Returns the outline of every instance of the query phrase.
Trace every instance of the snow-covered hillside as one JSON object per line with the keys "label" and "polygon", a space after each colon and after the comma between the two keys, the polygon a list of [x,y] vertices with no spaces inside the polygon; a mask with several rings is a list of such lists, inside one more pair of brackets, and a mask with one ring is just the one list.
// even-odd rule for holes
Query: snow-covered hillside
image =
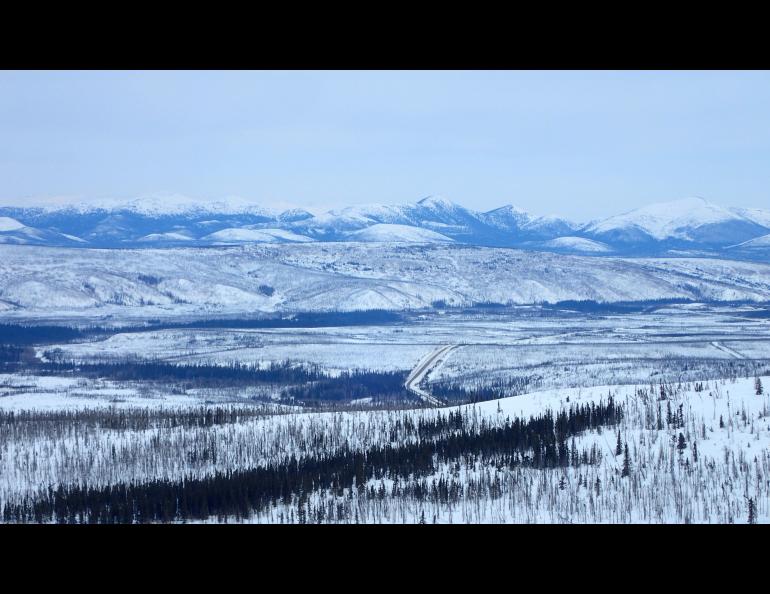
{"label": "snow-covered hillside", "polygon": [[770,234],[768,234],[742,243],[731,247],[748,249],[757,248],[770,248]]}
{"label": "snow-covered hillside", "polygon": [[693,242],[708,245],[728,245],[752,238],[762,233],[767,221],[766,212],[742,210],[741,213],[714,204],[702,198],[691,198],[650,205],[588,225],[582,230],[586,233],[610,242],[633,243],[642,243],[646,241],[666,241]]}
{"label": "snow-covered hillside", "polygon": [[0,217],[0,232],[15,231],[21,229],[25,226],[18,221],[9,217]]}
{"label": "snow-covered hillside", "polygon": [[770,210],[755,209],[749,208],[731,208],[730,210],[736,214],[746,219],[768,228],[770,228]]}
{"label": "snow-covered hillside", "polygon": [[436,232],[412,226],[393,224],[379,223],[351,233],[348,236],[350,240],[356,241],[373,242],[403,242],[420,243],[453,242],[451,238]]}
{"label": "snow-covered hillside", "polygon": [[242,228],[227,228],[207,235],[203,239],[208,240],[216,244],[223,243],[278,242],[306,242],[313,241],[311,238],[293,233],[282,229],[264,229]]}
{"label": "snow-covered hillside", "polygon": [[607,253],[613,250],[607,245],[598,241],[577,237],[571,237],[567,236],[557,238],[543,243],[541,246],[559,250],[567,250],[575,252],[588,253]]}
{"label": "snow-covered hillside", "polygon": [[0,217],[0,244],[35,245],[51,245],[70,246],[85,245],[87,242],[78,237],[53,230],[41,229],[25,225],[16,219],[9,217]]}
{"label": "snow-covered hillside", "polygon": [[437,301],[461,306],[477,302],[516,303],[556,302],[566,300],[627,301],[672,298],[704,300],[770,300],[770,264],[706,259],[635,259],[580,257],[508,249],[432,244],[309,243],[263,244],[226,248],[181,248],[130,250],[103,250],[0,246],[0,300],[6,315],[103,315],[120,312],[124,315],[151,316],[196,313],[244,313],[258,311],[310,311],[424,308]]}
{"label": "snow-covered hillside", "polygon": [[167,232],[163,233],[152,233],[138,239],[139,242],[152,242],[156,243],[173,242],[187,242],[192,241],[195,239],[186,233],[174,232]]}
{"label": "snow-covered hillside", "polygon": [[[768,377],[629,386],[613,385],[535,392],[515,397],[443,409],[285,414],[267,415],[267,409],[233,405],[217,410],[237,412],[238,422],[199,422],[213,411],[187,396],[168,396],[160,400],[137,397],[135,388],[68,378],[2,376],[0,380],[14,395],[0,400],[0,412],[13,411],[25,421],[22,429],[0,433],[0,505],[45,497],[49,486],[86,483],[92,487],[132,483],[139,486],[153,480],[190,481],[219,472],[225,486],[227,473],[281,463],[288,457],[328,459],[342,452],[367,453],[386,445],[392,449],[388,463],[379,465],[377,476],[326,486],[332,480],[319,464],[313,471],[312,489],[298,493],[284,492],[266,505],[244,506],[229,521],[271,523],[705,523],[724,524],[767,523],[770,431],[768,393],[757,394],[757,381],[768,384]],[[515,432],[515,426],[537,417],[543,425],[560,413],[605,410],[611,399],[619,414],[593,426],[574,429],[565,423],[551,453],[536,440],[505,441],[507,455],[492,449],[490,431]],[[389,460],[415,444],[440,451],[420,473],[406,472]],[[217,515],[206,508],[185,521],[215,521]],[[94,427],[93,420],[120,415],[124,423]],[[464,437],[445,449],[439,446],[461,432]],[[105,399],[82,397],[102,389]],[[165,521],[178,521],[173,504]],[[150,424],[151,431],[133,420],[137,417]],[[104,409],[108,397],[119,401]],[[92,521],[118,521],[107,516]],[[550,455],[554,463],[538,462]]]}

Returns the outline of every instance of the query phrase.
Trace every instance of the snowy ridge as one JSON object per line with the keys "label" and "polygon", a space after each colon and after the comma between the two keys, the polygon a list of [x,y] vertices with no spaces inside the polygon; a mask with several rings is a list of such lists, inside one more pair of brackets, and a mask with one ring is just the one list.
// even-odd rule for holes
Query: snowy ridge
{"label": "snowy ridge", "polygon": [[[272,243],[278,241],[347,241],[416,242],[449,241],[473,245],[535,249],[565,253],[621,254],[633,256],[700,255],[720,255],[722,251],[770,233],[770,212],[758,209],[724,208],[701,198],[691,198],[650,205],[601,220],[580,225],[554,215],[535,216],[511,204],[485,212],[471,210],[440,196],[431,196],[410,204],[366,204],[316,213],[293,207],[282,212],[264,208],[245,199],[204,200],[178,196],[150,196],[127,201],[105,200],[89,203],[27,208],[0,207],[0,243],[95,247],[146,247],[151,244],[177,245],[214,245],[224,243]],[[741,257],[763,259],[764,250],[740,250]]]}
{"label": "snowy ridge", "polygon": [[724,208],[699,197],[694,197],[675,201],[653,204],[588,225],[582,230],[597,237],[625,241],[640,241],[646,238],[657,241],[676,240],[687,242],[716,243],[724,245],[738,238],[756,236],[770,219],[770,214],[759,210],[731,209]]}
{"label": "snowy ridge", "polygon": [[716,301],[770,301],[770,265],[738,261],[678,258],[660,259],[601,258],[444,244],[387,244],[303,242],[287,244],[269,243],[227,248],[186,248],[106,250],[0,246],[0,301],[7,309],[4,315],[108,315],[166,316],[199,313],[244,313],[258,311],[345,311],[375,309],[401,310],[426,308],[439,301],[454,306],[485,302],[523,304],[572,300],[590,300],[607,302],[681,298]]}
{"label": "snowy ridge", "polygon": [[733,220],[746,220],[740,216],[700,198],[695,197],[676,201],[653,204],[615,216],[589,226],[586,230],[596,233],[604,233],[621,228],[636,228],[659,240],[671,238],[688,239],[687,230],[709,224],[713,224]]}

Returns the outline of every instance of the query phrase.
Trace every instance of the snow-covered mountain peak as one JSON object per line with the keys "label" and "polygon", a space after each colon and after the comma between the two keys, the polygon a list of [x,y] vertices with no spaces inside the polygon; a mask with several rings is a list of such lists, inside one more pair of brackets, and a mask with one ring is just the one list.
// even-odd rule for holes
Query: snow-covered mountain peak
{"label": "snow-covered mountain peak", "polygon": [[497,229],[508,232],[513,232],[519,229],[524,225],[531,221],[533,217],[526,211],[510,204],[479,214],[480,218],[487,224]]}
{"label": "snow-covered mountain peak", "polygon": [[486,215],[503,214],[525,216],[529,217],[530,215],[528,211],[515,205],[507,204],[502,206],[485,212]]}
{"label": "snow-covered mountain peak", "polygon": [[690,197],[677,200],[652,204],[617,215],[589,225],[585,230],[594,233],[606,233],[621,229],[639,229],[657,240],[674,239],[690,239],[689,231],[703,226],[735,221],[740,222],[747,221],[742,216],[700,197]]}
{"label": "snow-covered mountain peak", "polygon": [[368,203],[344,208],[340,211],[334,211],[335,214],[343,216],[380,222],[390,222],[404,217],[404,207],[399,205],[389,205],[377,203]]}
{"label": "snow-covered mountain peak", "polygon": [[436,210],[454,210],[462,207],[442,195],[432,195],[422,199],[417,202],[418,205],[424,208],[428,208]]}
{"label": "snow-covered mountain peak", "polygon": [[278,217],[278,220],[282,222],[292,222],[309,219],[313,217],[313,213],[301,208],[294,208],[283,211]]}
{"label": "snow-covered mountain peak", "polygon": [[[693,197],[650,205],[601,220],[580,224],[555,216],[536,216],[510,203],[484,213],[465,207],[439,195],[426,197],[417,202],[397,204],[358,204],[328,211],[298,208],[293,203],[282,203],[281,212],[266,209],[244,198],[206,200],[177,195],[152,195],[126,200],[107,200],[76,203],[57,200],[57,205],[39,206],[0,207],[0,242],[41,245],[88,245],[94,247],[122,247],[185,242],[204,246],[214,242],[317,241],[452,241],[465,244],[597,253],[605,246],[614,253],[642,255],[659,254],[686,248],[713,252],[767,235],[770,230],[770,212],[757,209],[718,206],[701,197]],[[280,229],[295,236],[268,233]],[[757,242],[740,248],[744,253]],[[374,227],[370,232],[356,232]],[[755,248],[752,257],[759,253]]]}

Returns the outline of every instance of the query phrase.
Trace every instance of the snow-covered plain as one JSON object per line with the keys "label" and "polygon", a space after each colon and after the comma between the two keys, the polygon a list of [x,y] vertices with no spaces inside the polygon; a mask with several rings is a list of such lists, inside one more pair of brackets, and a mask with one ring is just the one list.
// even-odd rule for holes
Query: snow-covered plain
{"label": "snow-covered plain", "polygon": [[770,324],[767,319],[747,317],[755,308],[681,304],[632,313],[592,315],[571,311],[554,311],[531,307],[489,311],[468,310],[406,315],[399,321],[380,325],[344,326],[316,328],[194,328],[122,332],[85,341],[37,346],[38,356],[56,347],[65,359],[77,362],[136,360],[161,360],[181,364],[200,363],[223,365],[238,363],[266,365],[286,361],[302,365],[318,366],[331,372],[351,370],[410,371],[424,355],[444,344],[459,345],[441,366],[429,373],[429,382],[446,382],[471,388],[496,385],[510,378],[526,379],[530,387],[564,387],[643,382],[651,378],[671,380],[718,377],[728,367],[763,365],[770,360]]}
{"label": "snow-covered plain", "polygon": [[[684,523],[744,523],[749,497],[754,502],[757,522],[770,522],[770,398],[755,393],[754,375],[770,387],[770,323],[750,305],[671,304],[627,313],[591,314],[533,307],[450,310],[411,314],[402,323],[324,328],[208,329],[196,328],[124,332],[96,340],[36,346],[37,356],[58,347],[60,356],[72,361],[159,359],[179,363],[265,363],[287,360],[335,371],[351,369],[409,370],[440,344],[457,344],[428,375],[424,388],[431,392],[446,382],[473,389],[524,377],[528,381],[509,391],[513,396],[476,404],[434,409],[309,412],[278,401],[282,386],[188,389],[178,385],[19,373],[0,375],[0,415],[13,411],[20,420],[0,424],[0,506],[59,484],[104,485],[161,478],[171,479],[263,465],[290,455],[322,456],[348,450],[361,451],[382,444],[402,445],[416,438],[403,433],[406,424],[460,410],[476,428],[577,405],[605,401],[611,394],[626,412],[620,425],[577,435],[569,447],[597,451],[597,462],[549,469],[510,467],[468,457],[437,465],[430,475],[413,478],[427,490],[439,479],[455,485],[451,501],[413,498],[402,493],[392,476],[366,484],[382,496],[347,486],[342,494],[320,489],[250,516],[249,522],[295,522],[298,506],[331,506],[325,521],[412,523],[424,518],[427,522]],[[188,426],[163,424],[161,420],[174,411],[198,417],[220,407],[241,411],[238,422]],[[655,426],[657,409],[678,411],[682,405],[682,426]],[[621,477],[622,456],[615,456],[617,430],[630,452],[631,476]],[[109,420],[122,414],[146,420],[148,427],[114,427]],[[34,413],[71,415],[54,421],[34,421]],[[667,399],[659,400],[662,383]],[[680,432],[685,446],[677,448]]]}

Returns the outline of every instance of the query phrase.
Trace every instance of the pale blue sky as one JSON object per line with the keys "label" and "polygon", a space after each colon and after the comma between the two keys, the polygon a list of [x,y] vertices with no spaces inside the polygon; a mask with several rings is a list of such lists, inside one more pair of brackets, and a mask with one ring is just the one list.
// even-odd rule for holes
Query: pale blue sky
{"label": "pale blue sky", "polygon": [[266,206],[293,204],[321,208],[368,202],[402,203],[436,193],[481,211],[510,202],[538,214],[561,214],[580,221],[612,214],[651,202],[699,195],[721,204],[770,208],[770,72],[495,72],[159,72],[0,72],[0,204],[24,204],[64,196],[82,200],[174,193],[200,198],[244,197]]}

